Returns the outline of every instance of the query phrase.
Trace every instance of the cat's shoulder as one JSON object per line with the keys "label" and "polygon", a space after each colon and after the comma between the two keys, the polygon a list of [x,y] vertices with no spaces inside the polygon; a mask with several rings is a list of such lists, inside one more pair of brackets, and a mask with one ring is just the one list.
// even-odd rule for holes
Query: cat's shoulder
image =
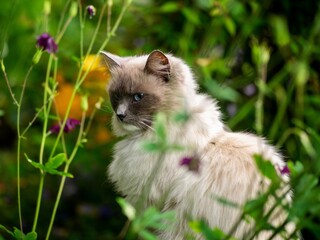
{"label": "cat's shoulder", "polygon": [[275,148],[271,145],[263,138],[251,133],[241,132],[231,132],[223,131],[216,137],[211,142],[216,148],[223,149],[236,152],[245,152],[251,154],[259,154],[276,155],[278,154]]}

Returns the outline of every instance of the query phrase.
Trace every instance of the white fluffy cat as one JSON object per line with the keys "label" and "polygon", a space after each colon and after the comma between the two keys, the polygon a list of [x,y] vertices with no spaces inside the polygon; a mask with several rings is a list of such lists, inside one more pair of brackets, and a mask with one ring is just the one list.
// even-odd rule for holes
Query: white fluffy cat
{"label": "white fluffy cat", "polygon": [[[175,224],[165,231],[159,233],[159,238],[167,240],[174,240],[185,239],[187,234],[192,234],[197,239],[203,239],[198,235],[192,232],[188,226],[189,219],[202,219],[212,228],[217,227],[228,233],[241,216],[242,209],[223,204],[216,198],[222,198],[242,206],[249,199],[257,197],[259,192],[263,191],[267,188],[268,182],[259,172],[255,163],[254,154],[259,154],[270,161],[277,170],[284,168],[285,164],[274,148],[266,143],[263,139],[252,134],[231,132],[225,131],[217,103],[206,95],[198,92],[198,86],[189,67],[180,59],[171,55],[155,50],[149,55],[129,57],[121,57],[105,52],[101,52],[110,70],[112,78],[108,89],[114,113],[112,122],[115,134],[124,138],[115,145],[114,158],[108,169],[108,176],[115,185],[117,190],[133,205],[137,206],[146,188],[151,187],[143,203],[144,207],[152,205],[160,206],[161,210],[175,210],[176,216]],[[186,148],[181,151],[171,151],[163,154],[145,151],[142,147],[142,141],[151,141],[155,139],[153,127],[154,116],[161,111],[166,117],[166,129],[169,144],[178,144]],[[242,239],[252,230],[253,223],[242,220],[233,232],[233,236]],[[181,158],[192,157],[199,163],[198,172],[191,171],[181,165]],[[269,223],[275,226],[281,225],[286,220],[287,214],[280,209],[277,214],[270,217]],[[183,110],[189,117],[185,123],[179,124],[172,120],[172,115]],[[268,239],[271,233],[264,230],[254,239]],[[293,225],[287,224],[288,232],[292,231]],[[279,234],[272,239],[286,239]],[[289,177],[279,175],[287,183]],[[286,194],[285,201],[290,202],[290,195]],[[156,174],[150,178],[152,172]],[[270,199],[269,209],[272,203]],[[284,188],[289,189],[287,184]]]}

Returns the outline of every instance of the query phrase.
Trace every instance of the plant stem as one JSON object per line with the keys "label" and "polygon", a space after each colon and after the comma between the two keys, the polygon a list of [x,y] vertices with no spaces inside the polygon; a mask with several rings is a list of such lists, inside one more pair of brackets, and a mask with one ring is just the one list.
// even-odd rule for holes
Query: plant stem
{"label": "plant stem", "polygon": [[[54,145],[52,149],[50,157],[52,157],[57,147],[59,141],[61,137],[63,129],[65,125],[69,115],[71,108],[71,104],[73,101],[76,94],[76,92],[80,87],[83,82],[91,69],[93,65],[96,61],[98,57],[98,55],[96,55],[93,60],[89,67],[88,67],[83,75],[81,75],[83,71],[83,63],[81,66],[77,78],[75,86],[74,91],[73,91],[69,101],[70,103],[67,108],[64,119],[62,123],[61,128]],[[120,13],[117,19],[115,24],[103,43],[102,44],[98,51],[98,53],[103,50],[109,41],[110,39],[115,33],[127,8],[128,8],[130,3],[126,3],[122,8]],[[90,44],[87,52],[86,57],[91,51],[94,41],[96,38],[102,19],[103,11],[105,10],[107,2],[102,6],[102,11],[98,22],[97,27]]]}
{"label": "plant stem", "polygon": [[[51,104],[51,102],[48,103],[48,96],[49,80],[51,68],[52,64],[53,56],[54,55],[50,54],[47,67],[45,83],[44,88],[43,110],[44,114],[44,121],[40,148],[39,157],[39,164],[43,164],[45,142],[46,142],[47,133],[48,115],[50,110]],[[45,175],[43,171],[41,169],[40,172],[41,175],[40,178],[36,208],[33,224],[32,231],[34,232],[36,231],[39,214],[41,205],[41,201],[44,183],[44,179]]]}
{"label": "plant stem", "polygon": [[5,68],[5,66],[3,62],[3,59],[1,59],[1,68],[4,75],[4,78],[6,82],[8,89],[13,100],[15,105],[18,106],[19,106],[19,104],[14,95],[11,88],[8,78]]}
{"label": "plant stem", "polygon": [[258,93],[258,97],[255,105],[256,109],[256,118],[255,127],[258,135],[262,135],[263,131],[263,126],[264,110],[263,112],[264,96],[265,88],[267,72],[267,64],[262,64],[260,74],[257,85],[259,90]]}
{"label": "plant stem", "polygon": [[17,191],[18,203],[19,221],[20,225],[20,229],[23,233],[22,217],[21,202],[21,198],[20,179],[20,167],[21,141],[21,136],[20,132],[21,132],[20,126],[21,116],[21,109],[22,101],[23,99],[26,86],[27,80],[34,66],[34,64],[32,64],[29,69],[24,79],[22,89],[17,107],[17,127],[16,125],[18,138],[17,151]]}
{"label": "plant stem", "polygon": [[80,62],[81,66],[83,63],[83,32],[85,24],[84,24],[85,22],[83,20],[82,5],[81,0],[78,0],[79,10],[79,16],[80,32]]}
{"label": "plant stem", "polygon": [[[47,233],[46,238],[46,240],[48,240],[50,236],[55,218],[56,214],[59,204],[64,187],[66,179],[66,176],[63,176],[60,183],[58,193],[56,199],[51,217],[50,222]],[[85,118],[85,112],[83,112],[81,121],[80,128],[76,144],[65,166],[64,171],[66,173],[68,173],[69,167],[76,154],[81,143],[81,139],[83,135],[84,124]]]}
{"label": "plant stem", "polygon": [[[93,65],[99,56],[97,54],[96,56],[91,64],[84,74],[82,76],[83,66],[82,62],[76,82],[75,87],[72,93],[60,130],[54,145],[51,152],[50,157],[51,158],[55,152],[56,148],[61,137],[62,133],[70,112],[72,103],[76,94],[82,83],[88,74]],[[48,240],[50,236],[58,207],[61,197],[63,189],[65,184],[66,176],[63,176],[61,180],[57,196],[51,218],[46,237],[46,240]],[[85,117],[85,113],[83,113],[82,121],[76,145],[71,154],[70,157],[65,166],[64,171],[66,173],[68,172],[70,164],[74,158],[81,143],[81,138],[83,134],[83,130]],[[119,15],[115,24],[112,29],[110,35],[109,33],[107,37],[101,46],[99,52],[104,48],[114,34],[119,25],[124,14],[130,3],[125,3]],[[103,13],[106,7],[107,2],[102,6],[102,10],[98,22],[96,29],[88,49],[86,55],[87,56],[91,51],[92,47],[97,35],[102,19]]]}
{"label": "plant stem", "polygon": [[44,181],[45,174],[43,173],[41,173],[41,175],[39,185],[37,200],[37,203],[35,213],[33,225],[32,230],[32,232],[35,232],[36,230],[39,214],[40,210],[42,194],[43,191]]}

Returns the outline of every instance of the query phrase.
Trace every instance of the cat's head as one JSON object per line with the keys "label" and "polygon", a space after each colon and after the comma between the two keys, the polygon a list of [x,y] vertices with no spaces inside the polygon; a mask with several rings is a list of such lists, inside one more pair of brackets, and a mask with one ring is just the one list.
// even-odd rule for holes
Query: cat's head
{"label": "cat's head", "polygon": [[125,135],[134,132],[141,131],[145,131],[152,128],[152,122],[154,117],[157,112],[175,111],[184,101],[184,96],[188,91],[191,96],[196,86],[192,83],[191,89],[187,89],[188,84],[184,83],[185,78],[192,78],[189,68],[180,60],[170,55],[164,55],[160,50],[156,50],[148,55],[129,57],[120,57],[106,52],[102,52],[103,58],[111,73],[111,80],[108,87],[110,99],[114,114],[113,119],[113,127],[117,135]]}

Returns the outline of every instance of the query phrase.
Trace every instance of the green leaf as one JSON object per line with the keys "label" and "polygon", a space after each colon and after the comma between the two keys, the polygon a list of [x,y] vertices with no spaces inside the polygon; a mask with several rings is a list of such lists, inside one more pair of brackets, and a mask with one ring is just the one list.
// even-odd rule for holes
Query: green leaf
{"label": "green leaf", "polygon": [[53,169],[46,169],[45,171],[50,174],[54,175],[58,175],[67,177],[72,178],[74,177],[71,173],[60,171]]}
{"label": "green leaf", "polygon": [[13,232],[9,230],[4,226],[0,224],[0,230],[2,230],[6,232],[12,236],[14,236]]}
{"label": "green leaf", "polygon": [[160,12],[165,13],[170,13],[175,12],[179,10],[179,4],[177,2],[171,1],[169,2],[167,2],[160,7]]}
{"label": "green leaf", "polygon": [[190,114],[186,111],[182,111],[177,113],[174,115],[174,121],[178,123],[185,123],[189,120],[190,116]]}
{"label": "green leaf", "polygon": [[270,24],[273,30],[275,41],[279,46],[283,46],[288,44],[290,41],[290,36],[288,28],[288,25],[285,18],[283,17],[277,16],[275,15],[270,18]]}
{"label": "green leaf", "polygon": [[254,158],[258,168],[262,175],[268,178],[273,182],[275,183],[280,182],[280,179],[277,173],[275,168],[270,161],[265,160],[261,155],[254,155]]}
{"label": "green leaf", "polygon": [[224,19],[224,23],[226,28],[228,32],[231,36],[234,36],[236,32],[236,25],[233,20],[229,17],[225,17]]}
{"label": "green leaf", "polygon": [[200,23],[199,15],[197,11],[195,11],[190,8],[184,7],[182,10],[182,14],[184,15],[186,19],[195,25],[199,25]]}
{"label": "green leaf", "polygon": [[14,237],[19,240],[23,240],[24,239],[24,235],[23,232],[21,232],[18,228],[14,227]]}
{"label": "green leaf", "polygon": [[165,124],[166,122],[165,115],[162,113],[158,113],[155,120],[154,127],[156,134],[159,139],[160,142],[162,143],[166,142],[167,137],[166,132]]}
{"label": "green leaf", "polygon": [[244,213],[247,214],[257,221],[261,220],[263,216],[263,214],[264,204],[266,203],[268,196],[265,194],[258,197],[258,198],[247,201],[244,207]]}
{"label": "green leaf", "polygon": [[117,198],[116,200],[122,209],[123,213],[128,219],[132,221],[133,220],[136,218],[136,211],[134,207],[130,204],[123,198]]}
{"label": "green leaf", "polygon": [[[203,220],[199,221],[195,221],[189,222],[189,225],[191,229],[197,233],[202,233],[203,236],[208,240],[220,240],[225,238],[226,236],[226,234],[221,230],[217,228],[211,229],[209,227]],[[232,237],[231,239],[233,239]]]}
{"label": "green leaf", "polygon": [[158,239],[156,235],[155,235],[149,231],[145,230],[141,230],[139,233],[139,235],[143,238],[141,239],[148,240],[156,240]]}
{"label": "green leaf", "polygon": [[86,112],[86,110],[87,112],[89,107],[88,100],[88,95],[82,95],[81,98],[81,109]]}
{"label": "green leaf", "polygon": [[37,233],[35,232],[31,232],[29,233],[25,236],[24,240],[36,240],[37,238]]}
{"label": "green leaf", "polygon": [[57,169],[59,167],[67,160],[66,155],[65,153],[60,153],[55,156],[49,159],[49,160],[45,165],[45,167],[44,165],[46,171]]}
{"label": "green leaf", "polygon": [[158,143],[149,142],[145,142],[144,144],[143,142],[143,149],[147,151],[152,152],[160,151],[161,147]]}
{"label": "green leaf", "polygon": [[28,157],[26,153],[25,156],[27,160],[30,164],[36,168],[37,168],[43,171],[45,170],[45,166],[44,165],[37,162],[33,161],[29,158]]}

